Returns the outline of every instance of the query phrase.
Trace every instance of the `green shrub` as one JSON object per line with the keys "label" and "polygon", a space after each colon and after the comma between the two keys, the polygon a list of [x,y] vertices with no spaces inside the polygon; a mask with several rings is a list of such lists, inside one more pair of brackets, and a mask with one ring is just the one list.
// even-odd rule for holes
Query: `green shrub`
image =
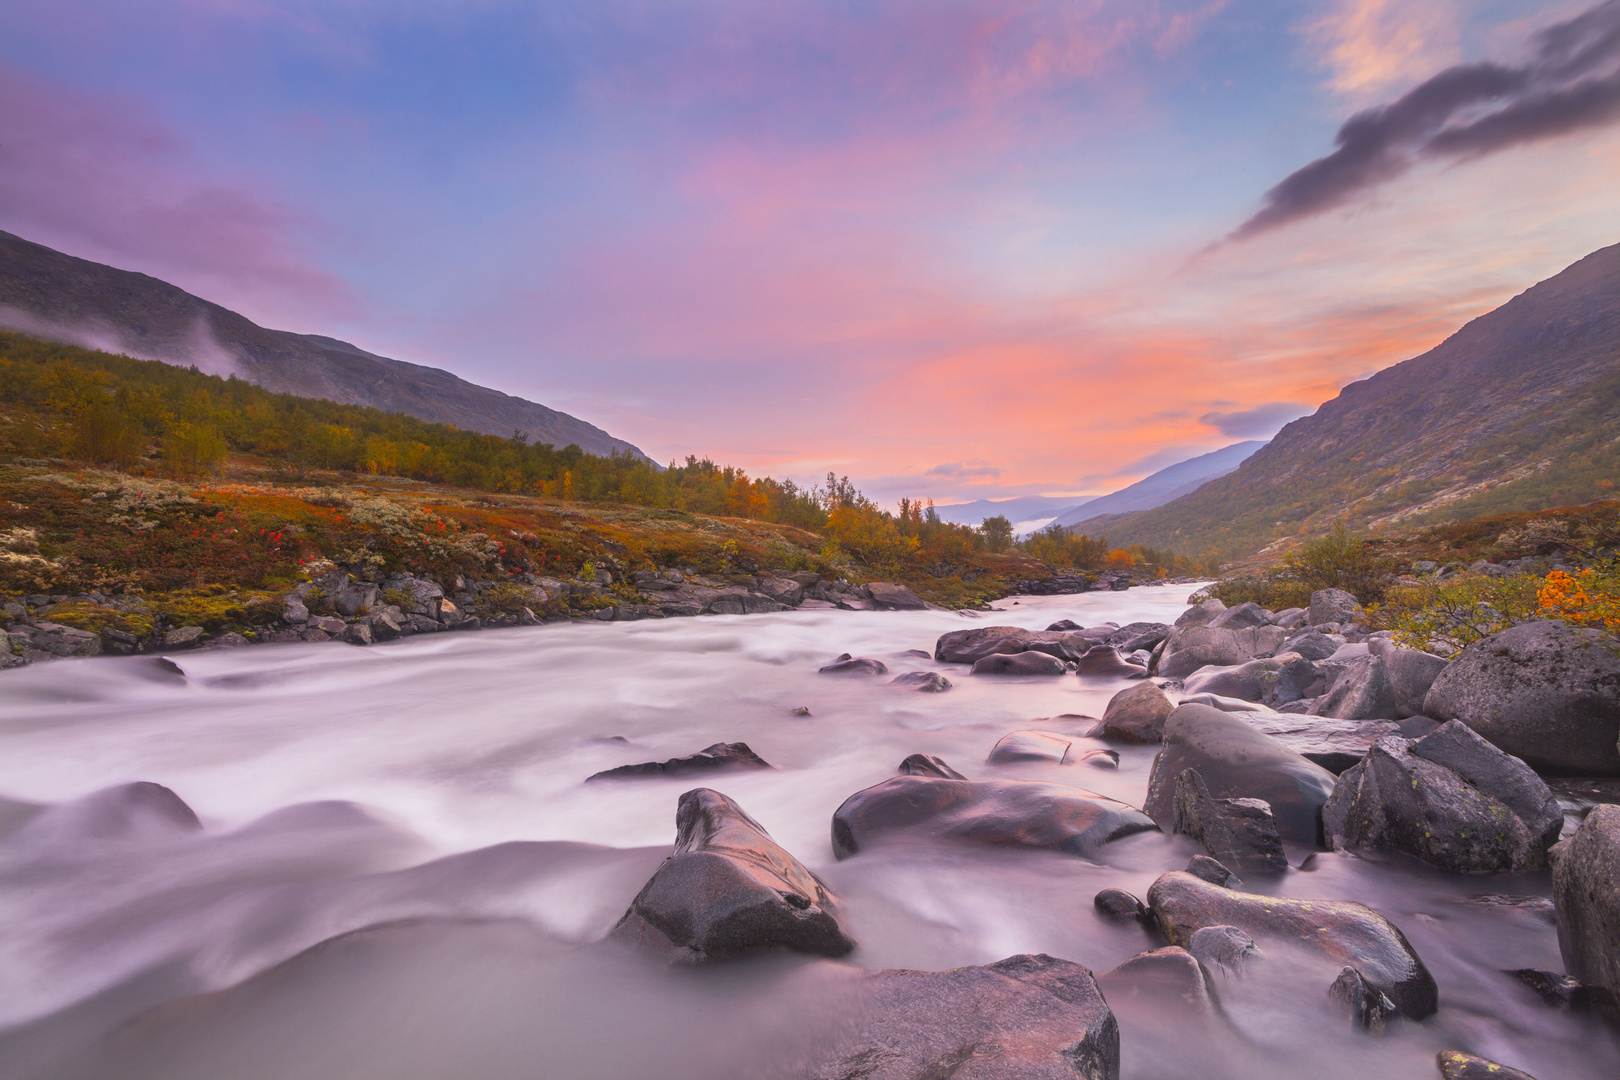
{"label": "green shrub", "polygon": [[1382,603],[1366,606],[1370,629],[1394,631],[1397,644],[1453,657],[1469,644],[1537,616],[1540,579],[1529,575],[1495,576],[1460,574],[1445,579],[1389,586]]}

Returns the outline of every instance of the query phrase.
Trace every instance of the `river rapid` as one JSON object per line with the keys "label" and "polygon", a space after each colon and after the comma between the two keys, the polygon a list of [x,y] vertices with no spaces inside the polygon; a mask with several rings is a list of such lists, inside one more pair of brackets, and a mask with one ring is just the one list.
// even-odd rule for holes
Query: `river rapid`
{"label": "river rapid", "polygon": [[[1188,586],[1008,601],[976,622],[951,612],[797,612],[440,634],[367,649],[301,644],[176,655],[181,675],[152,657],[54,662],[0,674],[0,1077],[230,1080],[788,1077],[851,1011],[859,968],[942,969],[1041,951],[1103,971],[1161,942],[1096,915],[1091,897],[1109,885],[1143,896],[1153,879],[1198,852],[1187,838],[1148,833],[1103,846],[1093,858],[942,843],[891,843],[836,862],[829,838],[831,814],[852,793],[890,777],[908,753],[934,753],[970,777],[1062,781],[1141,805],[1154,751],[1122,746],[1120,765],[984,762],[999,737],[1029,726],[1081,736],[1100,713],[1123,679],[977,677],[926,658],[940,633],[976,625],[1172,621],[1184,609]],[[1440,1013],[1421,1024],[1398,1020],[1380,1037],[1353,1031],[1324,995],[1336,972],[1276,949],[1239,976],[1215,975],[1222,1014],[1198,1021],[1178,1001],[1118,1000],[1124,1078],[1434,1079],[1437,1050],[1465,1049],[1549,1080],[1609,1080],[1620,1075],[1620,1041],[1594,1019],[1549,1007],[1505,969],[1562,969],[1544,875],[1459,877],[1404,859],[1320,853],[1311,869],[1243,887],[1289,896],[1363,901],[1403,929],[1440,984]],[[677,796],[700,785],[729,794],[832,888],[859,948],[843,962],[783,955],[697,968],[673,967],[603,938],[672,845]],[[584,783],[599,769],[685,755],[719,741],[746,741],[774,770]],[[944,670],[955,688],[937,695],[889,686],[887,678],[821,676],[816,670],[842,652],[882,659],[893,671]],[[136,780],[166,785],[197,813],[200,831],[159,801],[94,795]]]}

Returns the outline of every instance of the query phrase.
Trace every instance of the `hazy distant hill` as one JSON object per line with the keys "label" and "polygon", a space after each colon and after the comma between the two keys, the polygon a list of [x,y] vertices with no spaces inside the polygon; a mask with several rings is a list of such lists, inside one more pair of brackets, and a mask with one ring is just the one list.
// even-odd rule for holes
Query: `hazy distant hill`
{"label": "hazy distant hill", "polygon": [[1207,482],[1230,473],[1265,444],[1265,440],[1249,440],[1171,465],[1131,485],[1060,514],[1052,523],[1070,527],[1100,516],[1152,509],[1194,491]]}
{"label": "hazy distant hill", "polygon": [[936,506],[936,511],[941,520],[957,524],[978,525],[987,517],[1001,515],[1014,523],[1050,517],[1088,502],[1093,496],[1024,496],[998,500],[982,499],[967,503]]}
{"label": "hazy distant hill", "polygon": [[1087,531],[1104,534],[1114,543],[1140,542],[1193,554],[1243,555],[1286,536],[1326,529],[1341,516],[1357,527],[1378,527],[1582,502],[1614,494],[1620,478],[1620,244],[1594,253],[1470,323],[1430,351],[1347,386],[1313,415],[1293,422],[1235,471],[1157,509],[1087,521]]}
{"label": "hazy distant hill", "polygon": [[446,371],[382,357],[331,338],[264,329],[240,315],[155,278],[72,257],[0,231],[0,326],[70,343],[117,351],[240,377],[271,390],[377,408],[501,436],[527,430],[531,439],[561,447],[572,443],[591,453],[629,452],[644,458],[639,449],[573,416],[466,381]]}

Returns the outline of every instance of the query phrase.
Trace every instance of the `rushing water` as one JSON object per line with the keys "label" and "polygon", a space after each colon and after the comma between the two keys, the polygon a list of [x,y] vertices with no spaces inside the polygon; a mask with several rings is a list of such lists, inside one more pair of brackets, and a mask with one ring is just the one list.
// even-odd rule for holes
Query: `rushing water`
{"label": "rushing water", "polygon": [[[1124,747],[1120,766],[984,763],[999,736],[1025,726],[1076,734],[1124,681],[982,678],[920,656],[945,631],[989,623],[1170,621],[1184,608],[1185,586],[1024,600],[977,624],[951,613],[798,612],[436,635],[380,647],[288,646],[180,655],[183,677],[150,658],[59,662],[0,675],[0,1076],[22,1078],[107,1077],[377,1080],[788,1076],[830,1025],[846,1022],[858,967],[939,969],[1043,951],[1104,971],[1157,942],[1096,916],[1090,898],[1107,885],[1143,894],[1159,872],[1182,868],[1196,849],[1184,837],[1142,834],[1102,848],[1095,857],[898,843],[835,862],[828,835],[832,811],[851,793],[887,778],[908,753],[935,753],[972,778],[1035,778],[1068,782],[1141,805],[1152,749]],[[1217,976],[1222,1015],[1196,1023],[1173,1002],[1117,1001],[1126,1078],[1435,1078],[1435,1051],[1464,1048],[1551,1080],[1608,1080],[1620,1074],[1620,1041],[1593,1019],[1548,1007],[1504,969],[1561,969],[1545,874],[1464,878],[1404,860],[1326,854],[1264,889],[1283,895],[1361,900],[1402,927],[1441,985],[1441,1012],[1422,1024],[1398,1021],[1381,1037],[1354,1032],[1324,999],[1335,972],[1275,949],[1242,976]],[[601,940],[671,845],[678,794],[701,783],[728,793],[834,889],[859,949],[844,962],[781,955],[697,969],[672,968]],[[745,741],[776,770],[584,783],[598,769],[689,754],[716,741]],[[843,651],[883,659],[893,671],[947,669],[954,690],[919,694],[872,678],[819,676],[816,669]],[[159,807],[111,807],[91,794],[132,780],[165,784],[195,810],[205,829],[185,829]]]}

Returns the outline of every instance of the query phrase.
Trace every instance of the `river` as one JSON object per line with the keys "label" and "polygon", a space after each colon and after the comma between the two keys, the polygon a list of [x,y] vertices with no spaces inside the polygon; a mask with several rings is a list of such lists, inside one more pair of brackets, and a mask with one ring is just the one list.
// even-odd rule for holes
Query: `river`
{"label": "river", "polygon": [[[908,753],[935,753],[971,778],[1037,778],[1074,784],[1141,805],[1153,750],[1123,746],[1120,764],[984,763],[998,737],[1026,726],[1081,735],[1097,715],[1124,680],[984,678],[924,658],[942,632],[976,625],[1174,621],[1189,590],[1183,586],[999,602],[1000,614],[804,612],[545,627],[427,636],[369,649],[299,644],[176,655],[179,673],[148,657],[53,662],[0,674],[0,1076],[11,1078],[467,1080],[790,1076],[829,1026],[844,1022],[859,967],[940,969],[1042,951],[1103,971],[1157,943],[1094,914],[1091,896],[1111,885],[1142,895],[1158,873],[1184,867],[1196,848],[1186,838],[1144,833],[1101,848],[1094,858],[949,845],[889,845],[836,862],[829,838],[830,815],[849,794],[889,777]],[[1505,970],[1561,969],[1546,874],[1484,877],[1449,875],[1406,860],[1325,853],[1261,891],[1366,902],[1400,925],[1440,983],[1441,1011],[1423,1024],[1398,1021],[1381,1037],[1353,1031],[1324,999],[1334,973],[1282,955],[1216,982],[1223,1009],[1217,1021],[1192,1023],[1170,1003],[1118,1003],[1125,1078],[1434,1078],[1436,1050],[1466,1049],[1550,1080],[1609,1080],[1620,1075],[1620,1040],[1590,1017],[1550,1008]],[[675,968],[602,940],[672,844],[677,796],[705,784],[729,794],[833,888],[858,949],[843,962],[781,955],[695,969]],[[583,783],[602,768],[688,754],[719,741],[746,741],[774,770]],[[816,671],[842,652],[882,659],[895,672],[945,669],[955,688],[935,695]],[[159,800],[118,801],[94,792],[138,780],[165,785],[198,815],[201,831]]]}

